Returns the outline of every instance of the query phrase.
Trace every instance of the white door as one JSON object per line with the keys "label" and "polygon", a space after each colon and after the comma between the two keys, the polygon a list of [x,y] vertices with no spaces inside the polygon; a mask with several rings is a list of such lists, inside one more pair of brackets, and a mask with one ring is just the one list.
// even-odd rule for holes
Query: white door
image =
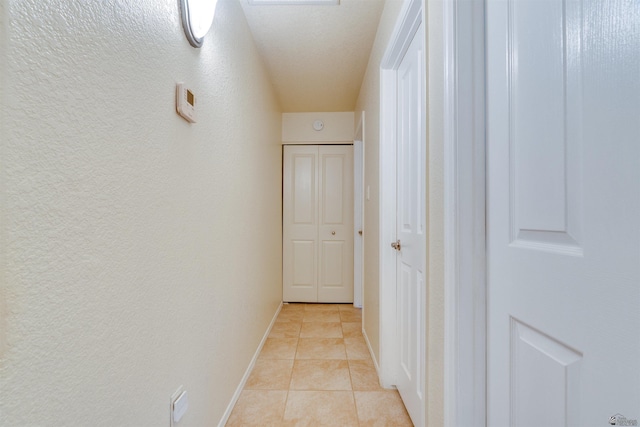
{"label": "white door", "polygon": [[396,266],[398,347],[397,387],[415,426],[424,426],[425,404],[425,374],[424,369],[425,355],[426,259],[426,176],[425,83],[423,38],[422,24],[417,31],[397,70],[397,104],[398,108],[397,163],[397,262]]}
{"label": "white door", "polygon": [[353,302],[353,195],[352,146],[301,146],[284,146],[283,203],[283,300],[293,302]]}
{"label": "white door", "polygon": [[319,231],[318,235],[319,247],[319,263],[318,302],[345,303],[353,303],[353,145],[327,145],[319,147]]}
{"label": "white door", "polygon": [[535,0],[487,1],[487,32],[488,348],[488,426],[605,426],[610,424],[635,425],[629,420],[640,420],[640,25],[640,3],[636,1],[582,0]]}
{"label": "white door", "polygon": [[318,146],[284,146],[283,194],[283,300],[295,302],[317,302],[318,247]]}

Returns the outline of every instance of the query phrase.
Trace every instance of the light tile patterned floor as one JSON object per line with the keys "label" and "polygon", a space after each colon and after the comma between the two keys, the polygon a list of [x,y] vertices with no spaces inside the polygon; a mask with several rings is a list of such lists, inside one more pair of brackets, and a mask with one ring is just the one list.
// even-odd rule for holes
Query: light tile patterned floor
{"label": "light tile patterned floor", "polygon": [[403,426],[413,426],[396,390],[386,390],[380,387],[375,369],[361,331],[361,311],[350,304],[285,304],[266,342],[243,391],[228,421],[227,426]]}

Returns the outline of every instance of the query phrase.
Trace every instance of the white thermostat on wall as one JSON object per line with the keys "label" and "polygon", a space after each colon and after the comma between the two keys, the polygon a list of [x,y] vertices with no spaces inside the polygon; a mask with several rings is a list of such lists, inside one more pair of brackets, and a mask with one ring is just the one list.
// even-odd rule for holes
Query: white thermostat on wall
{"label": "white thermostat on wall", "polygon": [[185,87],[183,83],[177,83],[176,90],[176,109],[179,115],[180,115],[186,120],[191,123],[195,123],[197,118],[195,109],[196,103],[195,95],[192,90]]}

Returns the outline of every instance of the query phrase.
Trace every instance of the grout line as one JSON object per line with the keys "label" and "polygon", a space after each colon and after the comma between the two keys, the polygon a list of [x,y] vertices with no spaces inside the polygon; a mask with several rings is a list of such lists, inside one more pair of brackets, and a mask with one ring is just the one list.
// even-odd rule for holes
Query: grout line
{"label": "grout line", "polygon": [[[302,327],[304,322],[301,319],[298,323],[300,327],[298,330],[297,337],[296,348],[293,356],[288,387],[286,390],[286,396],[280,420],[283,424],[285,415],[292,384],[294,370],[296,365],[296,361],[301,360],[317,360],[321,361],[330,360],[344,360],[342,359],[297,359],[299,344],[300,344]],[[357,407],[354,384],[350,366],[350,359],[347,352],[343,326],[344,323],[355,323],[342,321],[342,317],[340,317],[340,326],[341,338],[339,338],[343,344],[345,352],[345,360],[347,364],[348,373],[351,387],[350,393],[351,391],[353,402],[353,408],[355,412],[357,425],[361,427],[361,422]],[[341,390],[307,390],[305,391],[328,392],[340,391]],[[279,317],[280,311],[279,311],[277,316],[272,320],[272,324],[268,332]],[[258,358],[262,352],[262,347],[259,353],[254,357]],[[246,388],[246,384],[242,387],[242,392]],[[267,390],[266,389],[262,391],[276,391],[271,389]],[[288,360],[286,359],[270,359],[273,360]],[[306,311],[306,304],[305,306],[305,313]],[[363,339],[365,339],[361,332]]]}
{"label": "grout line", "polygon": [[[300,342],[301,337],[300,337],[303,324],[304,314],[303,314],[302,318],[299,323],[300,327],[298,330],[297,338],[296,347],[293,358],[293,362],[288,385],[286,398],[285,401],[285,405],[283,410],[281,419],[281,423],[284,423],[284,419],[288,402],[289,395],[291,391],[291,386],[293,378],[293,374],[295,369],[297,358],[297,353]],[[302,312],[306,312],[306,304]]]}

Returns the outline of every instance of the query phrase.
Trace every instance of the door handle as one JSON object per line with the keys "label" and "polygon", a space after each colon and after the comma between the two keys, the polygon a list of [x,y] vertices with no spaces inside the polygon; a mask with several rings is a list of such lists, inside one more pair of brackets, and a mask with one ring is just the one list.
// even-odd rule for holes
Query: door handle
{"label": "door handle", "polygon": [[397,242],[392,242],[391,245],[392,248],[398,251],[402,250],[401,249],[401,244],[400,240],[395,241]]}

